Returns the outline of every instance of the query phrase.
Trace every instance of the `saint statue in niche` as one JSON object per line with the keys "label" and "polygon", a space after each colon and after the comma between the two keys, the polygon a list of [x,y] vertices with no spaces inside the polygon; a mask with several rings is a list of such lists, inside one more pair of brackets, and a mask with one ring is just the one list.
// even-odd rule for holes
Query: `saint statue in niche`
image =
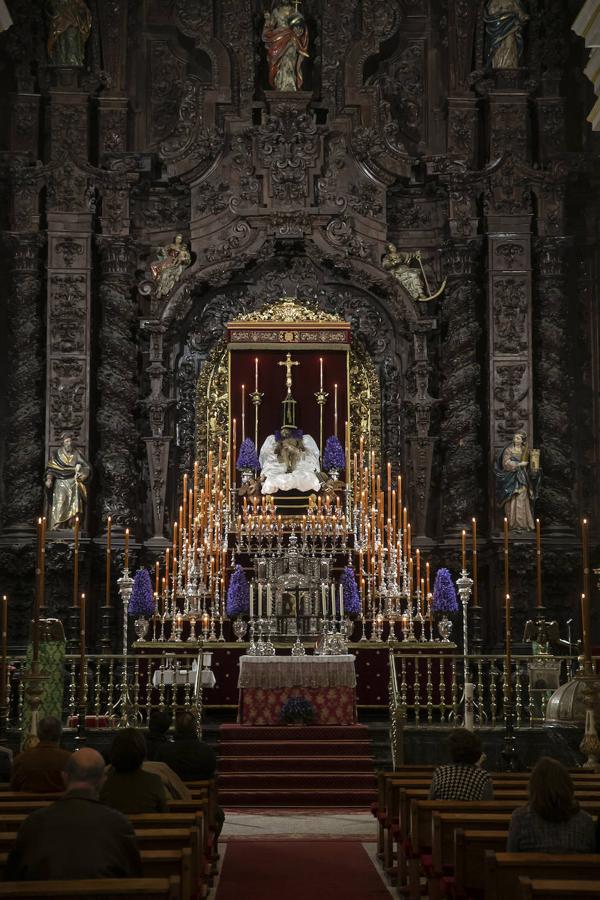
{"label": "saint statue in niche", "polygon": [[91,31],[92,19],[90,11],[83,0],[48,0],[48,31],[47,50],[49,62],[54,65],[73,66],[80,67],[84,65],[85,47]]}
{"label": "saint statue in niche", "polygon": [[514,435],[512,443],[500,450],[495,463],[496,484],[498,505],[502,508],[511,530],[524,531],[531,531],[535,530],[534,515],[534,505],[538,495],[541,478],[541,471],[539,465],[539,450],[528,450],[526,433],[519,432]]}
{"label": "saint statue in niche", "polygon": [[66,433],[62,437],[63,444],[55,451],[46,468],[45,486],[50,493],[48,505],[49,510],[48,521],[49,531],[61,528],[73,528],[75,524],[75,517],[82,514],[87,496],[85,482],[91,474],[91,468],[81,453],[74,445],[72,436]]}
{"label": "saint statue in niche", "polygon": [[488,65],[494,69],[511,69],[519,67],[524,45],[523,28],[529,17],[522,0],[488,0],[484,12],[484,19],[486,34],[486,57]]}
{"label": "saint statue in niche", "polygon": [[183,272],[191,263],[191,256],[187,247],[183,241],[182,235],[176,235],[174,242],[166,246],[159,247],[157,251],[157,259],[150,264],[150,268],[153,280],[156,284],[156,297],[160,298],[168,295],[179,280]]}
{"label": "saint statue in niche", "polygon": [[[435,299],[443,293],[446,284],[445,280],[439,289],[432,294],[425,275],[420,251],[401,252],[394,244],[389,243],[386,248],[386,253],[383,258],[382,265],[402,286],[413,300],[423,302]],[[410,264],[415,261],[418,263],[418,268]]]}
{"label": "saint statue in niche", "polygon": [[261,492],[266,495],[271,495],[279,491],[297,490],[302,491],[319,491],[321,484],[319,477],[320,467],[319,447],[310,435],[304,435],[300,428],[285,427],[266,438],[261,448],[259,457],[261,465],[262,483]]}
{"label": "saint statue in niche", "polygon": [[308,57],[309,32],[304,17],[298,9],[299,2],[288,3],[284,2],[276,5],[272,12],[265,13],[262,37],[267,51],[269,68],[269,84],[272,89],[280,91],[300,91],[303,83],[302,68],[303,60]]}

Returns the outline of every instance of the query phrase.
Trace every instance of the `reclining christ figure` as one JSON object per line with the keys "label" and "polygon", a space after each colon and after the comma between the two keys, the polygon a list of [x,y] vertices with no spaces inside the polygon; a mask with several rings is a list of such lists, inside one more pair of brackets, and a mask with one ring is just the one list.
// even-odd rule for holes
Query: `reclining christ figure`
{"label": "reclining christ figure", "polygon": [[262,494],[270,495],[280,491],[298,490],[299,491],[320,491],[321,483],[319,478],[320,466],[319,449],[311,435],[304,435],[300,428],[285,427],[266,438],[261,448],[259,457],[261,465],[262,484],[261,489]]}

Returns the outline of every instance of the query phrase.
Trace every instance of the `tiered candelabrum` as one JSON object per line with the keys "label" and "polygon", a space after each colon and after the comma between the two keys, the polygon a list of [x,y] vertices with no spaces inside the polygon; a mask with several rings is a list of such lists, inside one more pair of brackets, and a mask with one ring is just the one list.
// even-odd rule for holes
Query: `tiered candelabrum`
{"label": "tiered candelabrum", "polygon": [[[157,608],[151,637],[157,641],[183,642],[186,626],[190,625],[186,641],[223,641],[228,574],[240,559],[251,573],[248,633],[250,653],[274,654],[273,638],[296,637],[292,652],[303,653],[302,636],[322,636],[326,647],[340,647],[354,628],[344,609],[343,589],[336,577],[345,566],[354,566],[361,610],[351,610],[360,620],[360,640],[384,641],[387,632],[387,642],[433,642],[434,634],[429,564],[422,579],[419,549],[412,555],[411,528],[406,507],[402,507],[402,481],[398,476],[397,487],[392,485],[391,466],[387,465],[387,491],[381,489],[381,476],[375,474],[375,454],[365,455],[361,438],[360,454],[355,454],[344,490],[334,495],[327,490],[309,498],[305,515],[278,516],[274,497],[266,496],[239,497],[234,471],[220,441],[217,462],[210,452],[202,489],[197,462],[194,467],[193,486],[188,489],[189,475],[183,475],[183,495],[178,520],[174,525],[172,549],[167,549],[163,570],[157,570]],[[296,627],[282,631],[282,619],[294,618],[282,612],[282,594],[296,591]],[[241,641],[247,630],[239,626],[235,632]]]}

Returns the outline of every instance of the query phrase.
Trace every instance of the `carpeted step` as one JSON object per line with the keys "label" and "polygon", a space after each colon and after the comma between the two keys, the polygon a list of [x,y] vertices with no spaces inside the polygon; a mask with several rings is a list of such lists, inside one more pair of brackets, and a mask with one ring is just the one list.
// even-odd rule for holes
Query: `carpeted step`
{"label": "carpeted step", "polygon": [[317,772],[373,772],[373,760],[370,755],[358,756],[336,756],[332,754],[297,756],[233,756],[221,755],[219,761],[219,772],[223,774],[233,772],[242,773],[263,772],[286,772],[290,771]]}
{"label": "carpeted step", "polygon": [[222,807],[251,807],[258,808],[281,807],[342,807],[359,807],[367,810],[374,800],[376,793],[375,789],[321,790],[298,789],[276,790],[237,790],[223,789],[219,788],[219,801]]}
{"label": "carpeted step", "polygon": [[375,790],[375,778],[373,770],[369,772],[363,772],[339,773],[332,771],[324,773],[290,771],[286,772],[238,773],[224,773],[219,775],[219,794],[222,790],[249,789],[253,790],[264,789],[285,791],[289,789],[340,790],[361,788],[367,790]]}
{"label": "carpeted step", "polygon": [[288,756],[363,756],[372,754],[372,746],[370,741],[356,740],[325,741],[313,740],[284,740],[260,741],[252,742],[244,739],[243,741],[221,741],[218,745],[218,754],[220,758],[227,757],[253,756],[257,757]]}
{"label": "carpeted step", "polygon": [[360,740],[365,741],[370,741],[368,727],[361,725],[338,726],[306,725],[302,726],[255,726],[233,725],[226,724],[221,726],[219,734],[221,744],[230,741],[274,741],[278,740],[287,741],[318,741],[322,740],[331,741]]}

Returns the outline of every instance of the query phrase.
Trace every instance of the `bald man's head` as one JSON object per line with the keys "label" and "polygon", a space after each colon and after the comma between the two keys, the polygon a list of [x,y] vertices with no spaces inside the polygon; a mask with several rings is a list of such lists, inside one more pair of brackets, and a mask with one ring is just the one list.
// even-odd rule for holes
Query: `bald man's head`
{"label": "bald man's head", "polygon": [[103,758],[97,751],[90,748],[84,748],[71,754],[63,770],[64,778],[67,790],[78,790],[87,789],[98,793],[104,781],[105,764]]}

